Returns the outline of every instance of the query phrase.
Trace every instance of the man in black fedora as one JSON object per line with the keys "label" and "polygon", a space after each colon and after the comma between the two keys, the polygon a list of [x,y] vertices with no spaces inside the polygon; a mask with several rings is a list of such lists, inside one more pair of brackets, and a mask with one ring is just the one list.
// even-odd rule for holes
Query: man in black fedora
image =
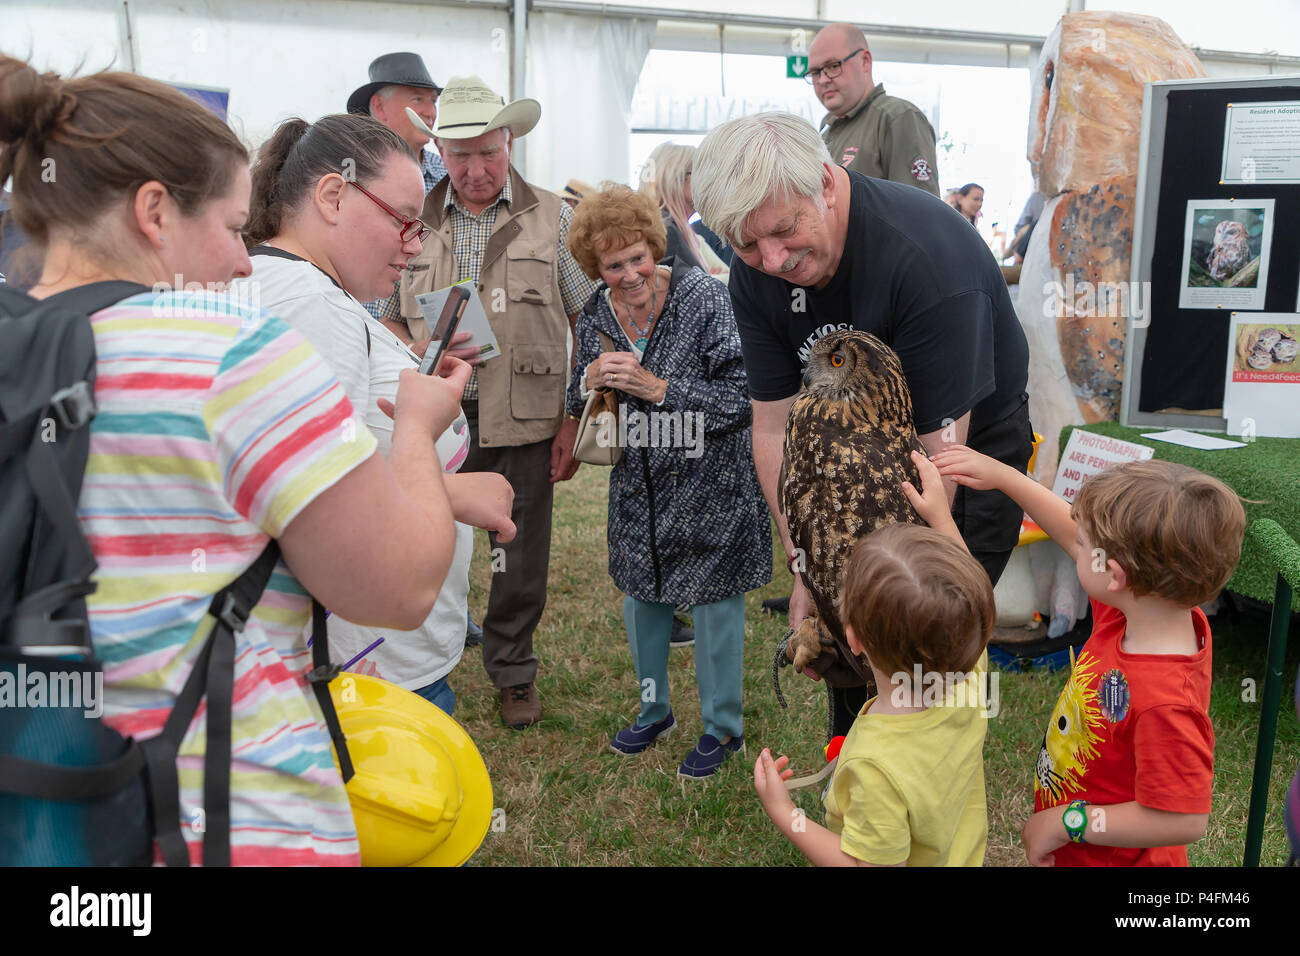
{"label": "man in black fedora", "polygon": [[378,57],[369,66],[370,81],[354,91],[348,98],[346,110],[350,113],[368,114],[393,130],[410,146],[421,162],[427,192],[447,174],[438,151],[423,149],[430,137],[413,125],[406,112],[408,106],[431,128],[437,117],[436,102],[442,89],[432,79],[421,57],[415,53],[397,52]]}

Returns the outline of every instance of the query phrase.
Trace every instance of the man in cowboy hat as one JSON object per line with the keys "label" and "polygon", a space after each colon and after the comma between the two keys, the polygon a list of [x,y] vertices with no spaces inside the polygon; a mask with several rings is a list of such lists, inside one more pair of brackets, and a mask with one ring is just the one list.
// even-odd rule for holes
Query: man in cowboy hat
{"label": "man in cowboy hat", "polygon": [[[477,368],[464,394],[463,407],[470,426],[471,448],[464,469],[497,472],[507,478],[515,491],[513,518],[519,533],[509,544],[492,539],[494,573],[487,613],[482,621],[484,667],[502,696],[502,722],[518,730],[538,721],[542,713],[535,686],[538,659],[532,648],[533,633],[545,608],[554,482],[570,479],[578,467],[572,456],[577,422],[564,416],[563,400],[569,363],[566,337],[594,287],[565,246],[573,211],[554,192],[527,184],[509,162],[512,142],[535,128],[541,113],[537,100],[521,99],[507,104],[477,76],[451,78],[442,93],[437,126],[422,131],[433,137],[449,173],[427,196],[420,218],[432,229],[419,254],[410,261],[400,284],[401,312],[416,343],[430,336],[414,296],[470,279],[482,302],[502,354]],[[477,363],[474,350],[452,349],[452,353]]]}

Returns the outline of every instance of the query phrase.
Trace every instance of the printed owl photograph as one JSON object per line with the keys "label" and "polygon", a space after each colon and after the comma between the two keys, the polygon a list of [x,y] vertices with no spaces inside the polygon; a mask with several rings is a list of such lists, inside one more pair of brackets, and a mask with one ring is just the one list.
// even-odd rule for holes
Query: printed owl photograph
{"label": "printed owl photograph", "polygon": [[1240,372],[1300,372],[1300,325],[1271,325],[1243,324],[1238,327],[1235,345],[1234,370]]}
{"label": "printed owl photograph", "polygon": [[1185,280],[1187,286],[1198,287],[1254,289],[1258,287],[1267,211],[1261,207],[1245,208],[1201,208],[1196,211],[1191,238],[1191,250]]}

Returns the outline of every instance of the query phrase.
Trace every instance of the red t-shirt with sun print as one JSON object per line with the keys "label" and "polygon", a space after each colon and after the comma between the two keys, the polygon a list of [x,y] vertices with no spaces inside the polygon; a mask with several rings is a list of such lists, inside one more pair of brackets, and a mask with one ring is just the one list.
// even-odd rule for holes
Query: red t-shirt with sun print
{"label": "red t-shirt with sun print", "polygon": [[[1093,630],[1074,663],[1072,672],[1053,710],[1038,759],[1035,777],[1035,810],[1064,806],[1077,798],[1101,806],[1134,802],[1156,810],[1197,814],[1210,812],[1213,774],[1214,732],[1208,714],[1211,684],[1211,636],[1208,621],[1199,607],[1190,610],[1200,650],[1192,655],[1127,654],[1121,647],[1127,620],[1121,612],[1093,599]],[[1068,843],[1054,852],[1056,866],[1187,866],[1186,846],[1135,848],[1104,847],[1086,842],[1091,828],[1105,823],[1090,810],[1083,843]]]}

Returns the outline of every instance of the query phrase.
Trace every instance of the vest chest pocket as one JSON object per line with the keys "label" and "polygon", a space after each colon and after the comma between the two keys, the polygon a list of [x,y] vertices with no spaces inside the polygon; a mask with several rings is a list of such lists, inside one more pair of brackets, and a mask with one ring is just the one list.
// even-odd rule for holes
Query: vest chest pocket
{"label": "vest chest pocket", "polygon": [[566,347],[549,345],[515,345],[511,351],[510,407],[512,417],[519,420],[534,419],[551,419],[561,415],[568,359]]}
{"label": "vest chest pocket", "polygon": [[515,242],[506,249],[506,277],[508,298],[513,302],[541,305],[551,305],[554,265],[556,246],[554,242]]}

